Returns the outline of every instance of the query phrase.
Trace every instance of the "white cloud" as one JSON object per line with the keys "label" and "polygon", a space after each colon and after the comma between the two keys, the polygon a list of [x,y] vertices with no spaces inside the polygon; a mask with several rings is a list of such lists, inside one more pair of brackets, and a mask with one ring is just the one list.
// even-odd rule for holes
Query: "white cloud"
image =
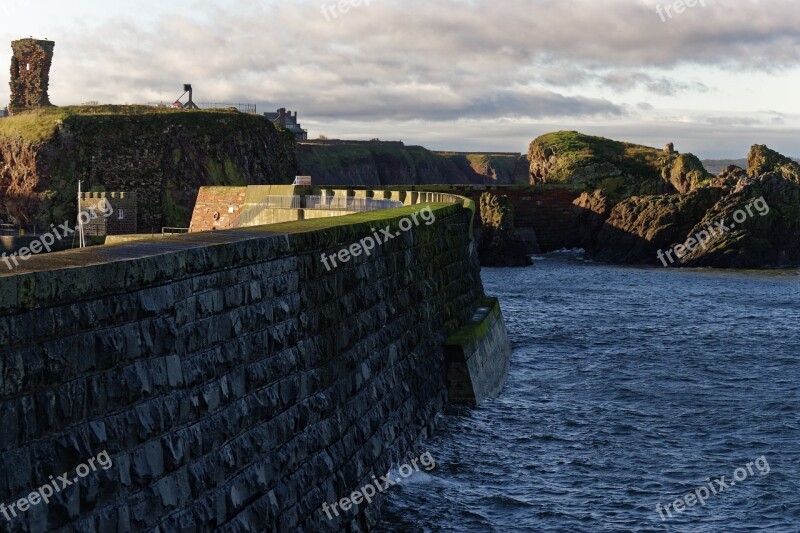
{"label": "white cloud", "polygon": [[[483,133],[515,147],[527,143],[532,136],[513,125],[534,123],[607,125],[610,132],[621,123],[662,117],[665,127],[672,123],[668,107],[685,108],[681,101],[696,99],[713,103],[717,91],[740,108],[755,105],[754,96],[727,84],[722,88],[708,72],[725,68],[736,76],[780,82],[786,71],[797,67],[800,54],[800,13],[794,0],[706,0],[707,7],[691,9],[663,23],[655,11],[658,2],[621,0],[495,0],[373,0],[327,21],[320,8],[331,0],[257,4],[236,0],[174,14],[161,13],[148,23],[120,3],[119,15],[88,20],[86,26],[67,24],[48,30],[57,44],[50,96],[58,105],[91,100],[124,103],[170,100],[180,95],[183,82],[194,83],[197,100],[256,102],[263,108],[287,107],[301,111],[301,118],[330,136],[347,130],[346,124],[371,122],[384,132],[410,132],[418,142],[437,142],[446,134],[457,149],[465,122],[480,121]],[[719,109],[690,112],[683,121],[689,139],[694,124],[709,126],[756,126],[755,119]],[[788,101],[769,101],[770,106],[789,113]],[[781,126],[780,118],[772,117],[772,125]]]}

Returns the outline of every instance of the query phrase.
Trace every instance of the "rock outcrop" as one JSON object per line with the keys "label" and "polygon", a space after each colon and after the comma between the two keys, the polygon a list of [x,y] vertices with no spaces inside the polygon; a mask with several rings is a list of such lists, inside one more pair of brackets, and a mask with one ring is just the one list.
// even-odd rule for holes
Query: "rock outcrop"
{"label": "rock outcrop", "polygon": [[229,111],[181,111],[143,106],[98,106],[91,107],[48,108],[3,119],[0,123],[0,219],[20,224],[45,226],[75,219],[77,182],[82,181],[84,190],[128,191],[138,193],[138,225],[141,230],[159,229],[163,226],[187,227],[199,187],[207,185],[288,184],[297,173],[294,138],[262,117]]}
{"label": "rock outcrop", "polygon": [[752,176],[757,176],[771,172],[776,172],[791,180],[796,181],[800,181],[800,164],[793,160],[771,149],[764,145],[754,145],[751,149],[748,155],[748,174]]}
{"label": "rock outcrop", "polygon": [[[670,194],[650,195],[630,195],[621,199],[602,188],[587,191],[574,202],[580,240],[589,258],[605,262],[673,266],[736,268],[751,268],[769,266],[800,265],[800,164],[762,145],[754,145],[748,156],[748,171],[733,165],[727,167],[715,178],[707,180],[693,158],[674,154],[669,145],[664,152],[662,179],[676,191]],[[590,166],[582,166],[584,178],[588,169],[610,171],[619,160],[601,161],[596,148],[590,157],[584,152],[585,145],[574,145],[580,153],[551,154],[544,165],[542,158],[532,157],[532,171],[557,176],[566,171],[561,162],[593,160]],[[583,182],[589,187],[599,182],[596,176]],[[533,154],[542,149],[542,141],[536,140]]]}
{"label": "rock outcrop", "polygon": [[587,247],[587,257],[599,261],[629,264],[655,263],[658,250],[667,250],[673,243],[685,241],[685,237],[703,218],[705,214],[722,196],[722,189],[704,188],[685,194],[678,194],[655,196],[632,197],[615,205]]}
{"label": "rock outcrop", "polygon": [[[800,265],[800,183],[791,176],[787,177],[785,163],[757,166],[757,170],[772,169],[766,173],[741,181],[707,212],[702,220],[688,232],[688,236],[694,235],[710,227],[718,228],[717,234],[706,247],[697,247],[681,258],[681,265],[694,267],[755,268],[766,266],[779,266]],[[754,147],[751,156],[760,151],[762,147]],[[728,231],[722,231],[722,226],[727,227]]]}
{"label": "rock outcrop", "polygon": [[480,209],[482,224],[481,234],[478,244],[478,254],[482,266],[493,267],[521,267],[533,265],[532,261],[525,252],[526,245],[516,234],[514,227],[514,218],[513,207],[508,197],[486,193],[481,196]]}
{"label": "rock outcrop", "polygon": [[699,159],[690,154],[678,154],[670,143],[664,150],[587,135],[572,131],[561,131],[540,136],[531,143],[529,150],[531,184],[550,183],[583,184],[588,191],[603,189],[607,195],[617,200],[636,195],[649,195],[675,193],[686,193],[699,187],[710,179]]}

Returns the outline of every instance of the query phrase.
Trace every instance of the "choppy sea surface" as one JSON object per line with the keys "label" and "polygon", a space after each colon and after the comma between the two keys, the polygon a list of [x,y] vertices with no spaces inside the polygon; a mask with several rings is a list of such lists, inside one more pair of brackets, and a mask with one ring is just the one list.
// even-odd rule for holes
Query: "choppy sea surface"
{"label": "choppy sea surface", "polygon": [[[475,409],[453,409],[441,417],[438,434],[425,445],[438,466],[430,472],[419,472],[392,489],[383,506],[381,532],[634,532],[657,531],[714,532],[800,532],[800,271],[788,270],[766,272],[629,268],[588,263],[568,254],[553,254],[539,258],[532,268],[482,271],[487,294],[499,297],[514,348],[510,376],[502,396]],[[671,519],[663,508],[710,483],[718,493],[679,512],[670,506]]]}

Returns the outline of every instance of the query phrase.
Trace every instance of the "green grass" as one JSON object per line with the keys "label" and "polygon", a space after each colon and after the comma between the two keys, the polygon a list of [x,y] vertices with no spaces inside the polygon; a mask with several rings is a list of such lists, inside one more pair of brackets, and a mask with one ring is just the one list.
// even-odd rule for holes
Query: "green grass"
{"label": "green grass", "polygon": [[479,307],[489,307],[490,311],[483,321],[475,323],[471,322],[465,325],[450,337],[446,341],[446,345],[454,345],[461,346],[473,343],[485,337],[489,331],[489,324],[493,316],[498,316],[501,314],[499,302],[496,298],[484,298],[481,302]]}
{"label": "green grass", "polygon": [[557,161],[546,177],[549,183],[583,183],[588,189],[605,188],[613,197],[626,197],[632,195],[656,194],[663,188],[665,179],[676,178],[685,173],[693,188],[706,184],[710,178],[698,158],[690,154],[668,153],[662,149],[587,135],[574,131],[559,131],[540,136],[531,144],[529,155],[532,160],[544,160],[554,155]]}
{"label": "green grass", "polygon": [[313,232],[328,229],[361,224],[370,224],[375,222],[398,221],[424,209],[429,205],[435,211],[455,204],[441,204],[431,203],[384,210],[372,211],[342,216],[287,222],[262,226],[240,228],[236,231],[246,231],[295,234]]}
{"label": "green grass", "polygon": [[359,163],[367,164],[373,161],[371,151],[365,145],[355,144],[333,144],[329,145],[311,144],[299,144],[298,151],[301,169],[301,173],[320,177],[340,173],[346,166]]}
{"label": "green grass", "polygon": [[650,147],[612,140],[606,138],[586,135],[575,131],[561,131],[543,135],[535,140],[534,145],[538,148],[552,151],[558,159],[558,163],[549,176],[551,181],[567,181],[572,175],[575,169],[599,164],[608,163],[631,175],[649,178],[660,178],[660,168],[659,159],[664,156],[664,151]]}
{"label": "green grass", "polygon": [[63,121],[69,114],[61,108],[47,108],[45,109],[22,113],[0,120],[0,137],[11,139],[16,139],[20,138],[31,143],[37,143],[45,141],[53,136],[59,123]]}
{"label": "green grass", "polygon": [[20,139],[32,143],[40,143],[45,142],[53,137],[59,124],[74,118],[84,117],[147,116],[167,116],[180,117],[184,119],[193,119],[224,115],[239,115],[237,111],[221,110],[179,110],[166,107],[156,107],[140,105],[100,105],[96,106],[86,106],[48,107],[33,111],[23,112],[7,118],[0,120],[0,136],[9,139]]}

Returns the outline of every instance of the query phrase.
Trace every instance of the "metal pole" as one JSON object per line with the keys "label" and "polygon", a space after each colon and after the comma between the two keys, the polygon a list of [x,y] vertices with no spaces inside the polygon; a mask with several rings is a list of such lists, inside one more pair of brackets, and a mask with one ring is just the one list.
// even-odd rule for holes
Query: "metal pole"
{"label": "metal pole", "polygon": [[85,247],[85,241],[82,222],[80,214],[81,214],[81,181],[78,181],[78,218],[77,223],[78,221],[79,235],[79,248]]}

